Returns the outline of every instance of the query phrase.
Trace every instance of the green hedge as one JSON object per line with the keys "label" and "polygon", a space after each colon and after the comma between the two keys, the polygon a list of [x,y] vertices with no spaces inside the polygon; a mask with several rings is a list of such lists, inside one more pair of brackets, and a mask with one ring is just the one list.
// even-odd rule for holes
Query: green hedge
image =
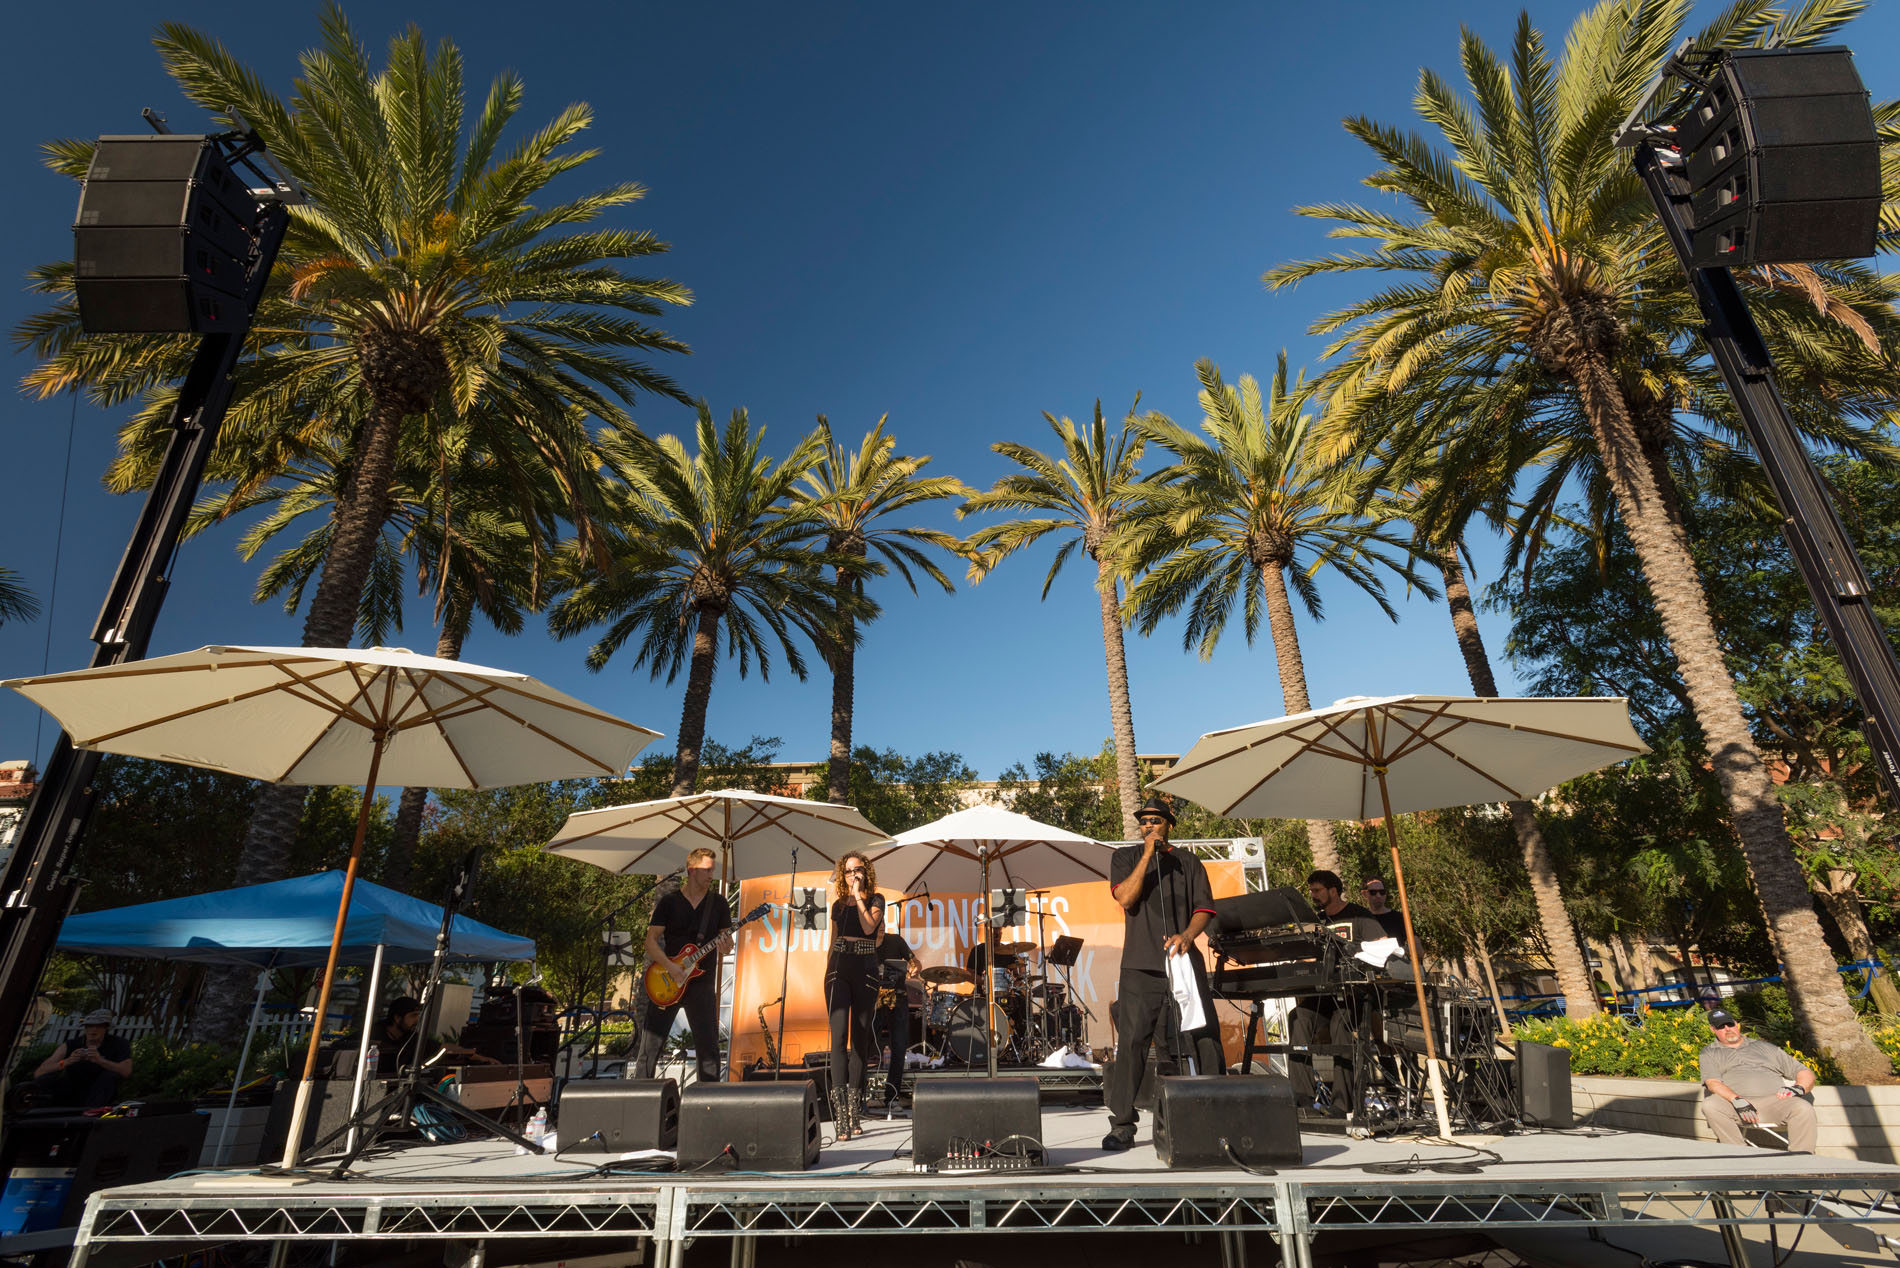
{"label": "green hedge", "polygon": [[[1564,1018],[1521,1021],[1513,1030],[1516,1038],[1568,1049],[1572,1074],[1699,1080],[1698,1059],[1702,1048],[1715,1041],[1704,1011],[1698,1007],[1666,1010],[1645,1010],[1638,1020],[1604,1014],[1580,1022]],[[1788,1041],[1777,1013],[1777,1000],[1755,998],[1732,1001],[1747,1033],[1779,1044],[1814,1072],[1822,1084],[1839,1084],[1845,1081],[1832,1057],[1810,1055]],[[1900,1020],[1882,1020],[1869,1027],[1870,1035],[1900,1071]],[[1761,1019],[1756,1024],[1746,1020],[1752,1015]]]}

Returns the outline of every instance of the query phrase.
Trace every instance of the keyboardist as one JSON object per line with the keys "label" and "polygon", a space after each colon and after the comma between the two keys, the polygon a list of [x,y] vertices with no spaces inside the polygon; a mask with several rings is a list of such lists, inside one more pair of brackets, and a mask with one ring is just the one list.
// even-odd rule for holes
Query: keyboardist
{"label": "keyboardist", "polygon": [[[371,1031],[379,1050],[378,1072],[386,1076],[394,1076],[403,1068],[415,1062],[423,1041],[419,1028],[422,1017],[421,1003],[413,997],[403,996],[391,1002],[380,1024]],[[493,1058],[454,1043],[441,1043],[439,1047],[440,1052],[456,1059],[458,1063],[498,1064]]]}
{"label": "keyboardist", "polygon": [[[1341,877],[1329,870],[1315,870],[1306,879],[1311,904],[1324,922],[1338,924],[1374,919],[1367,907],[1344,901]],[[1289,1019],[1289,1042],[1297,1048],[1309,1047],[1324,1028],[1333,1044],[1342,1041],[1334,1022],[1338,1006],[1332,996],[1300,997]],[[1304,1111],[1316,1108],[1317,1087],[1311,1055],[1295,1051],[1289,1055],[1289,1070],[1298,1106]],[[1344,1115],[1349,1084],[1343,1062],[1336,1058],[1331,1113]]]}

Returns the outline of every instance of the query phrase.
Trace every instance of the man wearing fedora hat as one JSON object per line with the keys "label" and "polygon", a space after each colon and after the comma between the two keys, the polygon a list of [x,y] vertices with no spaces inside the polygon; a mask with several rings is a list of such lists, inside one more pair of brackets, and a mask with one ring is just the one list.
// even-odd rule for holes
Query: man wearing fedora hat
{"label": "man wearing fedora hat", "polygon": [[[1105,1095],[1111,1126],[1102,1148],[1113,1151],[1126,1150],[1134,1143],[1138,1114],[1134,1103],[1147,1067],[1148,1047],[1172,999],[1166,970],[1171,957],[1188,955],[1205,1013],[1212,1022],[1213,1009],[1204,966],[1194,945],[1215,913],[1210,885],[1202,862],[1190,852],[1174,850],[1168,836],[1176,818],[1167,800],[1152,797],[1135,813],[1142,843],[1116,849],[1108,871],[1112,895],[1126,913],[1116,1008],[1117,1048]],[[1216,1024],[1183,1034],[1191,1043],[1199,1074],[1223,1074],[1224,1060]]]}
{"label": "man wearing fedora hat", "polygon": [[116,1104],[120,1084],[132,1071],[132,1052],[129,1040],[109,1032],[114,1016],[110,1009],[100,1008],[84,1016],[81,1037],[64,1042],[34,1070],[34,1084],[47,1104],[83,1108],[98,1108]]}

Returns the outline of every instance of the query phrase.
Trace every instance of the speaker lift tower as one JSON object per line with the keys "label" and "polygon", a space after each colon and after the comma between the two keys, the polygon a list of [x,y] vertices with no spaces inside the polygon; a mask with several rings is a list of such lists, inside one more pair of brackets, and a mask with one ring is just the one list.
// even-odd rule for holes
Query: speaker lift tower
{"label": "speaker lift tower", "polygon": [[[170,436],[161,466],[94,625],[92,668],[143,659],[168,586],[167,572],[229,404],[237,361],[300,191],[266,168],[265,148],[255,134],[173,135],[147,110],[154,134],[98,138],[75,220],[75,288],[81,324],[86,333],[189,333],[201,336],[169,418]],[[0,880],[0,1034],[10,1044],[21,1031],[61,924],[78,897],[74,868],[94,799],[92,784],[101,754],[77,750],[62,731],[28,808]]]}
{"label": "speaker lift tower", "polygon": [[[1864,729],[1886,797],[1900,807],[1900,666],[1875,612],[1871,583],[1776,385],[1772,359],[1730,268],[1874,256],[1882,197],[1880,145],[1866,91],[1846,47],[1724,51],[1696,57],[1685,40],[1620,127],[1616,144],[1628,148],[1706,320],[1704,337],[1783,513],[1783,534],[1865,712]],[[1639,122],[1671,80],[1683,85],[1672,104],[1648,122]]]}

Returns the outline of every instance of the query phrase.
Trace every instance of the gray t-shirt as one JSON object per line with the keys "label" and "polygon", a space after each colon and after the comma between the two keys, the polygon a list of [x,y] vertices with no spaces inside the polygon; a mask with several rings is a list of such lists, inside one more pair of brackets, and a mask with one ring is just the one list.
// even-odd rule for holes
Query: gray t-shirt
{"label": "gray t-shirt", "polygon": [[1779,1046],[1754,1038],[1746,1038],[1737,1048],[1729,1048],[1718,1042],[1706,1046],[1699,1055],[1699,1072],[1705,1086],[1710,1079],[1719,1080],[1743,1098],[1752,1101],[1770,1100],[1782,1089],[1785,1080],[1793,1080],[1804,1067]]}

